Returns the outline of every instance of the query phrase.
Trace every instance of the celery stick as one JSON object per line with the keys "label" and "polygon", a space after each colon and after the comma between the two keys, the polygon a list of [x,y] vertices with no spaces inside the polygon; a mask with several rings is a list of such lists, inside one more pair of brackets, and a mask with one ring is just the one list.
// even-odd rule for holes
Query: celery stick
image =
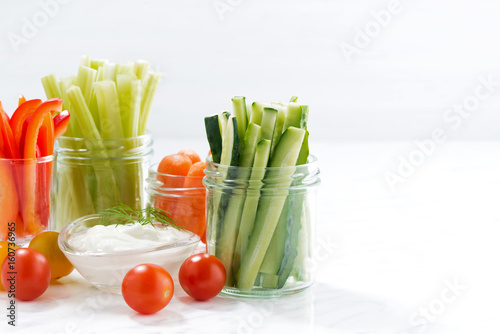
{"label": "celery stick", "polygon": [[152,102],[160,80],[160,73],[149,73],[146,78],[144,83],[143,90],[141,105],[141,113],[139,123],[139,134],[141,135],[146,133],[146,129],[149,116],[151,110]]}
{"label": "celery stick", "polygon": [[253,231],[248,243],[247,249],[243,257],[238,275],[237,287],[243,290],[250,290],[253,286],[277,225],[288,194],[287,188],[291,185],[291,177],[294,172],[295,168],[282,168],[295,166],[300,150],[305,133],[305,129],[300,129],[293,127],[289,127],[283,134],[275,150],[274,155],[270,163],[270,167],[283,167],[275,170],[269,170],[265,178],[268,182],[272,182],[272,186],[265,183],[263,190],[272,194],[263,194],[260,200]]}
{"label": "celery stick", "polygon": [[135,62],[133,68],[134,73],[139,80],[145,80],[147,75],[150,68],[150,66],[149,62],[143,60],[139,60]]}
{"label": "celery stick", "polygon": [[91,57],[88,55],[83,55],[81,58],[80,66],[91,67]]}
{"label": "celery stick", "polygon": [[41,79],[46,95],[48,99],[57,98],[61,98],[61,92],[59,88],[56,75],[52,73],[52,74],[46,76]]}
{"label": "celery stick", "polygon": [[240,136],[240,148],[242,148],[242,146],[244,139],[248,122],[247,116],[246,107],[245,97],[239,96],[238,97],[234,97],[232,100],[233,104],[233,113],[237,119],[239,136]]}
{"label": "celery stick", "polygon": [[292,102],[297,102],[298,98],[297,96],[292,96],[289,102],[291,103]]}
{"label": "celery stick", "polygon": [[123,133],[119,102],[117,89],[114,81],[108,80],[96,82],[94,86],[96,94],[99,116],[101,121],[101,127],[100,132],[103,139],[118,139],[124,137]]}
{"label": "celery stick", "polygon": [[[226,285],[232,286],[233,276],[231,270],[231,264],[239,226],[241,212],[245,199],[245,191],[236,187],[231,194],[228,205],[224,213],[216,256],[221,260],[226,270]],[[261,137],[261,127],[251,123],[245,136],[243,143],[242,153],[239,164],[240,167],[246,167],[246,169],[241,170],[238,176],[241,183],[247,180],[250,173],[249,169],[253,164],[257,143]],[[245,185],[240,186],[245,188]]]}
{"label": "celery stick", "polygon": [[[116,79],[123,133],[126,138],[130,138],[138,136],[138,128],[140,112],[141,92],[141,81],[136,79],[135,75],[129,74],[119,74]],[[126,182],[121,182],[122,190],[123,202],[133,208],[140,209],[140,199],[141,187],[140,183],[136,182],[137,176],[141,174],[141,170],[134,165],[124,166],[123,180],[130,180]],[[127,143],[127,150],[133,149],[133,142]]]}
{"label": "celery stick", "polygon": [[101,137],[98,131],[92,116],[88,108],[81,90],[79,86],[71,86],[67,91],[67,95],[68,99],[72,106],[74,110],[74,115],[77,120],[79,124],[81,129],[83,129],[87,138],[95,140],[101,140]]}
{"label": "celery stick", "polygon": [[140,112],[141,94],[141,81],[136,79],[133,75],[121,74],[116,77],[117,88],[123,132],[125,138],[134,137],[138,136],[138,128]]}
{"label": "celery stick", "polygon": [[74,109],[74,113],[82,130],[85,134],[92,142],[89,143],[90,147],[88,147],[93,153],[97,159],[92,162],[92,167],[94,168],[97,184],[97,191],[94,197],[94,206],[98,213],[107,208],[111,207],[118,202],[119,194],[117,189],[114,175],[109,162],[106,150],[101,140],[101,137],[96,127],[91,114],[85,102],[82,92],[78,86],[74,86],[67,90],[68,97]]}
{"label": "celery stick", "polygon": [[98,70],[99,68],[104,66],[108,61],[109,60],[104,59],[92,59],[90,63],[90,67],[95,70]]}
{"label": "celery stick", "polygon": [[76,80],[76,85],[79,86],[84,97],[86,105],[89,106],[89,110],[91,113],[93,119],[96,124],[97,129],[100,128],[98,111],[95,106],[91,105],[92,97],[94,93],[93,85],[96,80],[97,75],[97,71],[89,67],[80,66]]}
{"label": "celery stick", "polygon": [[86,105],[90,104],[94,82],[96,81],[97,71],[89,67],[80,66],[76,80],[76,85],[79,86],[84,97]]}
{"label": "celery stick", "polygon": [[116,67],[116,75],[121,74],[134,74],[135,76],[133,69],[133,64],[127,63],[129,64],[117,64]]}
{"label": "celery stick", "polygon": [[117,66],[115,63],[107,63],[103,66],[102,79],[100,80],[113,80],[113,82],[116,78]]}
{"label": "celery stick", "polygon": [[237,273],[239,269],[242,257],[246,250],[249,237],[253,229],[260,196],[260,189],[263,185],[262,181],[265,175],[265,168],[268,164],[270,152],[271,142],[269,139],[262,139],[256,146],[255,156],[249,181],[249,184],[241,215],[240,225],[235,247],[233,261],[233,273]]}
{"label": "celery stick", "polygon": [[[76,83],[76,76],[69,76],[67,77],[62,77],[60,80],[60,85],[61,97],[66,106],[66,109],[71,113],[69,114],[73,116],[74,110],[69,101],[67,94],[68,89]],[[82,138],[83,136],[80,126],[78,126],[78,122],[75,115],[74,117],[70,117],[70,121],[68,129],[64,136],[71,137]]]}

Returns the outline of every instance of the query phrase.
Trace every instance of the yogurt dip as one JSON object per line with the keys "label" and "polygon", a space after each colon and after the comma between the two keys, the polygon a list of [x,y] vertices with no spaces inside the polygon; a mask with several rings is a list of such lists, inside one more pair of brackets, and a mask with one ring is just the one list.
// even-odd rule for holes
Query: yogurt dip
{"label": "yogurt dip", "polygon": [[167,244],[169,244],[191,238],[191,234],[184,230],[179,230],[173,227],[168,227],[162,226],[156,227],[150,224],[144,225],[135,222],[135,224],[103,225],[97,225],[89,229],[74,234],[67,240],[70,247],[83,253],[111,253],[130,250],[140,250],[158,247]]}
{"label": "yogurt dip", "polygon": [[62,230],[59,236],[59,246],[69,260],[86,280],[98,288],[108,292],[120,293],[123,278],[128,271],[137,265],[147,263],[156,264],[164,268],[175,278],[183,261],[191,255],[201,240],[196,234],[183,230],[178,230],[174,227],[160,225],[154,226],[150,224],[144,225],[139,224],[99,225],[100,215],[91,215],[80,218],[69,224]]}

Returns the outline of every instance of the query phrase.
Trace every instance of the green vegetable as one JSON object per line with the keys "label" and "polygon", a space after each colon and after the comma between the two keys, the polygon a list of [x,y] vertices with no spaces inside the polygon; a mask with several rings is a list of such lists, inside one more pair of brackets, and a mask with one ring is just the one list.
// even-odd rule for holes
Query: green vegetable
{"label": "green vegetable", "polygon": [[[56,76],[51,74],[41,79],[48,98],[61,97],[64,102],[64,108],[68,109],[72,115],[66,137],[85,138],[81,141],[60,139],[60,144],[66,145],[63,149],[73,155],[68,161],[72,166],[62,166],[57,170],[59,178],[56,213],[56,228],[60,229],[66,224],[82,215],[96,213],[110,207],[115,203],[124,203],[135,210],[141,209],[142,204],[141,197],[143,185],[143,172],[137,158],[130,159],[125,163],[117,163],[118,159],[125,157],[133,157],[142,140],[128,140],[145,134],[153,99],[157,89],[160,77],[159,73],[151,72],[148,62],[140,61],[135,63],[119,64],[110,63],[106,60],[96,60],[84,55],[81,60],[77,75],[63,78],[58,82]],[[84,164],[81,159],[92,159]]]}
{"label": "green vegetable", "polygon": [[99,218],[99,222],[104,225],[118,224],[131,224],[138,223],[142,225],[150,224],[155,226],[155,222],[174,227],[179,230],[181,229],[172,218],[170,218],[164,210],[156,207],[150,207],[136,210],[124,204],[122,204],[103,210]]}
{"label": "green vegetable", "polygon": [[[252,103],[247,111],[244,97],[234,97],[232,101],[235,116],[228,117],[228,111],[205,118],[207,137],[212,151],[222,151],[219,169],[220,176],[216,182],[221,186],[226,183],[231,187],[224,187],[212,196],[208,211],[212,229],[212,237],[216,236],[216,249],[213,245],[210,251],[215,253],[225,266],[227,274],[226,285],[249,291],[254,285],[260,285],[265,288],[282,288],[290,275],[296,275],[292,271],[297,254],[299,233],[301,229],[301,216],[304,196],[288,194],[296,164],[307,162],[308,152],[307,130],[308,106],[296,104],[297,98],[293,96],[290,103]],[[237,169],[229,169],[232,173],[227,173],[228,166],[246,167]],[[239,146],[235,136],[235,132],[239,132]],[[241,154],[236,158],[237,146]],[[281,167],[278,169],[266,169],[266,167]]]}

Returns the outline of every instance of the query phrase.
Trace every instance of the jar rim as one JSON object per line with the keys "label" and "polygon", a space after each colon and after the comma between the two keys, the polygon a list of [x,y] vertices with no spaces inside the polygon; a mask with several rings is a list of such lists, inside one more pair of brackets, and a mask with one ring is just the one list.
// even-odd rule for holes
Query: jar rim
{"label": "jar rim", "polygon": [[122,141],[135,140],[143,138],[148,139],[152,139],[152,135],[150,131],[147,131],[145,134],[133,137],[119,138],[103,138],[99,139],[87,138],[75,137],[63,136],[59,137],[59,140],[63,141],[72,142],[80,142],[87,141],[94,142],[98,141],[103,142],[113,142]]}
{"label": "jar rim", "polygon": [[0,163],[5,162],[23,163],[24,162],[31,162],[35,161],[36,163],[40,163],[49,162],[53,161],[56,154],[55,152],[54,154],[41,157],[33,158],[19,158],[15,159],[7,158],[0,158]]}
{"label": "jar rim", "polygon": [[239,166],[223,165],[212,161],[212,155],[207,156],[206,161],[208,166],[212,166],[218,168],[223,167],[221,168],[237,169],[244,170],[242,169],[255,170],[277,170],[289,168],[300,169],[306,169],[312,166],[318,168],[318,160],[315,155],[309,154],[308,159],[306,164],[289,166],[285,167],[243,167]]}

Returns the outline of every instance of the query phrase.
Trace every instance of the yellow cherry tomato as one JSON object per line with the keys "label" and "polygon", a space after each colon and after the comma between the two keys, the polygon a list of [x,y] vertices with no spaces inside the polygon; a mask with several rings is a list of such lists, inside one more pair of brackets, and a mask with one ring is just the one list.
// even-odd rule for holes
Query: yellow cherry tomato
{"label": "yellow cherry tomato", "polygon": [[[9,242],[7,241],[0,241],[0,268],[3,261],[7,258],[9,251]],[[14,244],[10,243],[10,251],[20,248],[20,247]],[[1,283],[1,279],[0,280],[0,290],[4,290],[3,286]],[[0,277],[1,278],[1,274]]]}
{"label": "yellow cherry tomato", "polygon": [[33,238],[28,247],[36,250],[43,254],[47,259],[49,263],[51,272],[51,281],[57,280],[70,274],[74,268],[71,263],[60,249],[58,243],[59,232],[47,231],[39,234]]}

